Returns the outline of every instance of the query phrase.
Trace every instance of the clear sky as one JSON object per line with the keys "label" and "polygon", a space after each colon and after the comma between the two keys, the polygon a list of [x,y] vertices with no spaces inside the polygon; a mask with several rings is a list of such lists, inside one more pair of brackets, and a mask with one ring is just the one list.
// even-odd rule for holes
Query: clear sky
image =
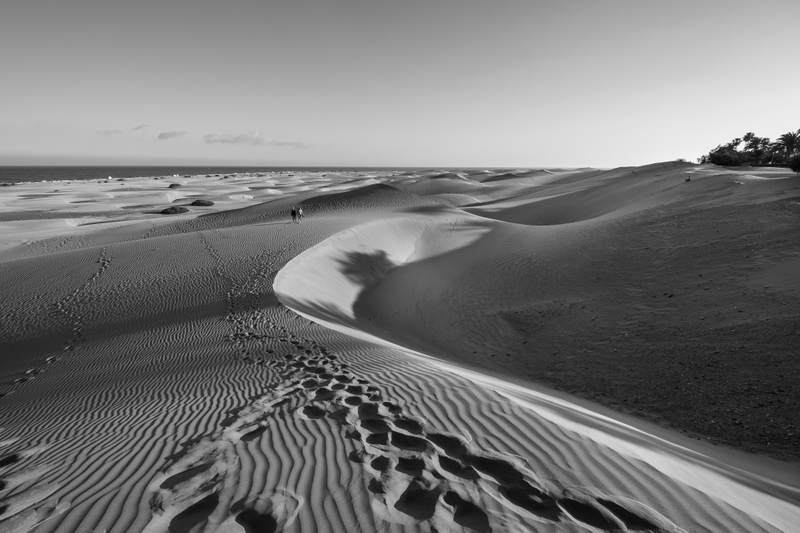
{"label": "clear sky", "polygon": [[769,138],[800,127],[800,70],[797,59],[800,0],[519,0],[0,0],[0,164],[118,163],[304,165],[533,166],[611,166],[696,157],[720,143],[751,130]]}

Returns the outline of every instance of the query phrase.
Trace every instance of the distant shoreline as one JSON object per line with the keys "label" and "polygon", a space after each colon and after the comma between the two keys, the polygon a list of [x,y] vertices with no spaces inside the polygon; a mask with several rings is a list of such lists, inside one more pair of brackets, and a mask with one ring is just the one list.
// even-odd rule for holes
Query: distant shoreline
{"label": "distant shoreline", "polygon": [[521,168],[523,167],[446,167],[384,166],[378,167],[366,166],[362,167],[354,166],[349,167],[341,166],[222,166],[136,165],[128,166],[120,165],[1,165],[0,170],[0,183],[23,183],[47,181],[84,180],[131,178],[161,176],[219,174],[283,172],[342,172],[365,171],[387,171],[431,169],[446,169],[457,170],[469,168],[482,168],[500,170]]}
{"label": "distant shoreline", "polygon": [[270,172],[286,172],[372,170],[392,170],[392,168],[366,167],[361,168],[353,167],[285,167],[217,166],[153,166],[149,165],[133,166],[113,166],[97,165],[75,166],[71,165],[57,166],[44,165],[36,166],[9,165],[0,167],[0,183],[15,183],[49,181],[84,180],[129,178],[182,175],[224,174]]}

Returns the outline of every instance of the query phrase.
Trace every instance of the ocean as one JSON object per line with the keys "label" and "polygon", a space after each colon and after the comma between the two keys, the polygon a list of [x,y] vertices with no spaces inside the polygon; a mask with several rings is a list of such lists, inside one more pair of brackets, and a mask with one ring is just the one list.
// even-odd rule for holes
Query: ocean
{"label": "ocean", "polygon": [[376,168],[332,167],[328,168],[312,167],[268,167],[228,166],[224,167],[210,166],[0,166],[0,183],[63,180],[94,180],[99,179],[156,176],[219,174],[270,172],[281,171],[338,171],[367,170],[390,170],[386,168]]}

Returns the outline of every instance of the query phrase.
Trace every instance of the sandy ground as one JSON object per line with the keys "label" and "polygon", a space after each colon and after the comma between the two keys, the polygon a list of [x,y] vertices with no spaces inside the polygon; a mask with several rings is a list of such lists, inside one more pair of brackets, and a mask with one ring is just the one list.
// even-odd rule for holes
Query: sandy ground
{"label": "sandy ground", "polygon": [[[0,531],[792,531],[800,519],[798,348],[800,313],[800,192],[797,179],[777,170],[738,170],[667,163],[606,171],[588,169],[366,172],[204,176],[21,184],[0,188],[0,394]],[[303,205],[307,218],[299,225],[287,220],[290,205]],[[163,215],[161,209],[185,205],[185,214]],[[214,205],[189,205],[199,198]]]}

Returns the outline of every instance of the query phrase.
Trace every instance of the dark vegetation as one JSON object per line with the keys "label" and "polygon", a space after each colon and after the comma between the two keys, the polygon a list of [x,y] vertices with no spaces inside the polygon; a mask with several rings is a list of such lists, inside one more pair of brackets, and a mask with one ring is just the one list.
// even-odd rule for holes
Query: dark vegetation
{"label": "dark vegetation", "polygon": [[724,166],[737,166],[741,165],[762,166],[783,166],[791,168],[794,172],[800,172],[800,129],[794,132],[788,132],[779,136],[777,140],[773,141],[766,137],[758,137],[752,132],[748,132],[742,137],[738,137],[723,145],[718,146],[699,158],[699,163],[711,163]]}
{"label": "dark vegetation", "polygon": [[195,206],[213,206],[214,202],[210,200],[200,199],[198,199],[193,201],[190,205]]}
{"label": "dark vegetation", "polygon": [[189,210],[188,208],[181,206],[172,206],[161,210],[160,214],[179,214],[188,212]]}
{"label": "dark vegetation", "polygon": [[800,173],[800,155],[795,155],[788,161],[788,165],[791,170],[797,173]]}

